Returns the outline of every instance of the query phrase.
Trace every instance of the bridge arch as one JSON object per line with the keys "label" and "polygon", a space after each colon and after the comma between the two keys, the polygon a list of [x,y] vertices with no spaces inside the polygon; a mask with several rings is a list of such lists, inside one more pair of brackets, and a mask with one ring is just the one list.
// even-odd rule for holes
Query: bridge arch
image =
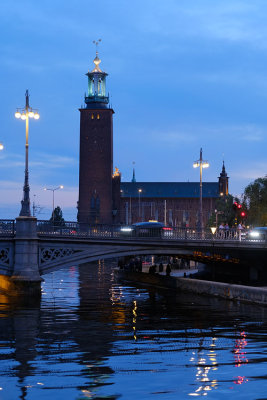
{"label": "bridge arch", "polygon": [[129,256],[159,255],[167,255],[171,256],[174,255],[192,257],[193,260],[193,251],[179,248],[173,249],[167,249],[151,247],[141,247],[139,248],[131,246],[127,247],[123,246],[120,248],[112,246],[103,246],[99,246],[98,252],[95,247],[88,250],[74,250],[73,253],[69,252],[66,256],[60,254],[54,246],[53,250],[55,250],[57,255],[43,262],[40,259],[39,267],[40,275],[42,275],[72,266],[76,266],[87,263],[97,261],[100,259],[103,260]]}

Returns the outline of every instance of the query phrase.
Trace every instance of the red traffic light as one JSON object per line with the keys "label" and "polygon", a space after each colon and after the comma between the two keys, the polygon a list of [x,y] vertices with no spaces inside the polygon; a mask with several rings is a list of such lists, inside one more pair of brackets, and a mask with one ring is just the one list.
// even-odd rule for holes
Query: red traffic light
{"label": "red traffic light", "polygon": [[240,205],[239,203],[237,207],[239,208],[237,209],[239,209],[243,208],[242,207],[241,203]]}
{"label": "red traffic light", "polygon": [[245,217],[246,215],[246,214],[243,210],[240,215],[242,216],[240,217]]}

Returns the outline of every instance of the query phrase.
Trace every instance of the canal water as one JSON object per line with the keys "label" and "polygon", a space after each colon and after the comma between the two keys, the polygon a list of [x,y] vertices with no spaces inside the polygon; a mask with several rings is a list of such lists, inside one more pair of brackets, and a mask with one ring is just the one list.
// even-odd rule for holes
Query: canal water
{"label": "canal water", "polygon": [[204,396],[208,399],[267,399],[267,308],[183,293],[178,294],[170,291],[157,290],[116,282],[112,274],[112,262],[101,262],[71,268],[46,275],[40,302],[24,302],[0,294],[0,400],[78,399],[173,400]]}

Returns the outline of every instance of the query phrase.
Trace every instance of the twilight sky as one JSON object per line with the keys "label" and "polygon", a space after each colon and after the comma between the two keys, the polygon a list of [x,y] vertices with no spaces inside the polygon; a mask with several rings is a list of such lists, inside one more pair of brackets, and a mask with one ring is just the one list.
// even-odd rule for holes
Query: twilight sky
{"label": "twilight sky", "polygon": [[266,143],[267,139],[267,4],[265,0],[135,0],[130,2],[125,0],[75,0],[47,0],[39,2],[31,0],[11,0],[2,2],[0,10],[1,72],[0,76],[1,98],[1,119],[0,142],[4,142],[5,148],[0,154],[0,218],[18,217],[24,176],[25,122],[14,119],[14,111],[25,104],[25,90],[29,89],[31,107],[40,109],[40,121],[30,120],[29,143],[31,199],[41,206],[40,219],[50,218],[52,209],[52,193],[43,191],[44,186],[54,188],[63,184],[65,189],[55,192],[55,205],[61,205],[66,220],[76,219],[76,203],[78,199],[79,127],[79,111],[87,86],[86,72],[93,69],[95,50],[92,40],[103,38],[99,50],[101,69],[108,73],[107,86],[114,111],[114,167],[118,166],[122,173],[122,181],[131,180],[133,160],[135,164],[137,181],[199,181],[199,170],[192,169],[192,163],[199,158],[199,149],[203,147],[203,157],[210,162],[210,168],[204,170],[203,180],[216,181],[224,159],[230,182],[230,194],[241,194],[248,183],[267,173]]}

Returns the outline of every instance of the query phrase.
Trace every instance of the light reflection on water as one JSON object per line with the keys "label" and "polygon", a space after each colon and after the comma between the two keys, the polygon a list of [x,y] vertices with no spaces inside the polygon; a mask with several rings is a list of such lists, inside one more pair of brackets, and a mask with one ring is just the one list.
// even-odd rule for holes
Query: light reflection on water
{"label": "light reflection on water", "polygon": [[0,399],[122,399],[186,399],[202,396],[212,399],[232,398],[243,399],[266,399],[266,366],[267,312],[266,308],[187,294],[180,294],[133,286],[116,282],[111,273],[111,264],[100,262],[55,272],[45,276],[40,303],[23,303],[0,294]]}

